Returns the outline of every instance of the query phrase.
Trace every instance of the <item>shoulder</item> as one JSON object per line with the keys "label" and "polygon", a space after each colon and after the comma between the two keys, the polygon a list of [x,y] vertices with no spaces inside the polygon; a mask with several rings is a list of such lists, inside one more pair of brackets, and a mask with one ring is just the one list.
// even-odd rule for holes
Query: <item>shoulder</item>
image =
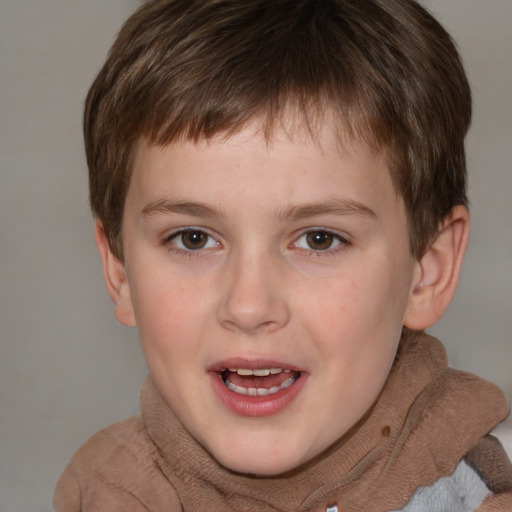
{"label": "shoulder", "polygon": [[491,433],[495,437],[499,440],[504,449],[507,454],[509,459],[512,460],[512,414],[502,422],[495,427]]}
{"label": "shoulder", "polygon": [[468,465],[465,461],[461,461],[451,476],[441,478],[430,486],[422,487],[418,488],[412,498],[406,506],[398,511],[393,512],[431,512],[435,510],[448,510],[451,512],[471,512],[476,510],[491,493],[476,471]]}
{"label": "shoulder", "polygon": [[404,508],[397,512],[430,512],[442,508],[451,512],[496,511],[512,510],[512,465],[510,457],[510,452],[512,437],[512,422],[510,418],[499,424],[489,435],[482,438],[478,444],[460,461],[452,475],[438,479],[433,485],[418,488],[410,501]]}
{"label": "shoulder", "polygon": [[86,441],[73,456],[64,471],[72,473],[89,481],[93,474],[112,478],[123,467],[128,474],[134,468],[141,469],[151,463],[153,449],[150,441],[145,432],[144,426],[139,416],[135,416],[126,420],[111,425],[99,431]]}
{"label": "shoulder", "polygon": [[109,426],[95,434],[79,448],[66,467],[57,484],[54,494],[54,507],[57,512],[119,512],[129,510],[133,512],[152,510],[166,510],[173,511],[172,502],[178,504],[177,494],[160,470],[158,462],[159,456],[158,452],[148,435],[140,416],[136,416]]}

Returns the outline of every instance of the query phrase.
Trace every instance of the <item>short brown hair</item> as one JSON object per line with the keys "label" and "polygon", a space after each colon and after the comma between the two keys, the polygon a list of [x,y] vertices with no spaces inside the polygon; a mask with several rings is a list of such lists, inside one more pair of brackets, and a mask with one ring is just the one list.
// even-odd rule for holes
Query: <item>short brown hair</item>
{"label": "short brown hair", "polygon": [[333,112],[343,133],[362,138],[374,148],[386,151],[394,185],[405,201],[412,253],[420,258],[436,234],[440,223],[456,204],[467,204],[464,140],[471,118],[471,94],[460,58],[451,37],[427,11],[413,0],[155,0],[144,3],[125,23],[87,96],[84,119],[85,146],[90,174],[90,197],[93,213],[102,223],[114,255],[123,259],[121,229],[125,199],[130,181],[132,153],[141,136],[160,146],[181,139],[209,138],[218,133],[233,133],[257,116],[263,116],[268,134],[291,105],[307,121],[311,113]]}

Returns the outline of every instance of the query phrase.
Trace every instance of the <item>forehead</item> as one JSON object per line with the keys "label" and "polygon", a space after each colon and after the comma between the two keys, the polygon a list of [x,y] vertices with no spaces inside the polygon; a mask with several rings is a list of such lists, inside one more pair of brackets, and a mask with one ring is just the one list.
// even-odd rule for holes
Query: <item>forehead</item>
{"label": "forehead", "polygon": [[155,145],[142,138],[136,148],[132,178],[127,200],[127,207],[134,207],[140,212],[150,205],[163,201],[196,201],[213,205],[218,210],[229,210],[229,206],[246,211],[249,205],[258,205],[261,213],[267,205],[275,211],[300,204],[343,201],[361,205],[368,203],[367,210],[384,210],[389,204],[401,203],[394,192],[385,154],[375,150],[367,144],[349,137],[328,122],[322,123],[318,128],[298,123],[291,117],[267,133],[261,120],[255,120],[234,133],[221,133],[207,139],[177,141],[161,146]]}

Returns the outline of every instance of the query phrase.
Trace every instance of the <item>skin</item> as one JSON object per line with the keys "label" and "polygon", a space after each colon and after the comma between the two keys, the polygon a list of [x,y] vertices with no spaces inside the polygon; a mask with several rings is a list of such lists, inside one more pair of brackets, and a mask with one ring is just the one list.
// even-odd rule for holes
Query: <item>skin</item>
{"label": "skin", "polygon": [[[98,222],[97,237],[108,286],[120,323],[138,326],[142,347],[155,385],[183,425],[220,463],[237,472],[274,476],[305,464],[338,440],[360,420],[376,400],[389,374],[403,325],[422,329],[444,312],[444,305],[436,303],[437,310],[432,314],[432,298],[441,283],[452,294],[452,280],[449,287],[442,271],[447,265],[442,248],[464,248],[467,218],[460,214],[447,224],[445,243],[420,262],[410,254],[404,203],[394,190],[384,156],[355,141],[341,144],[326,122],[314,141],[304,131],[277,129],[270,141],[266,141],[256,120],[234,135],[195,142],[183,141],[159,148],[141,140],[138,146],[123,219],[124,263],[113,257]],[[219,376],[212,371],[235,359],[238,366],[285,367],[302,372],[286,405],[244,414],[229,408],[211,383]]]}

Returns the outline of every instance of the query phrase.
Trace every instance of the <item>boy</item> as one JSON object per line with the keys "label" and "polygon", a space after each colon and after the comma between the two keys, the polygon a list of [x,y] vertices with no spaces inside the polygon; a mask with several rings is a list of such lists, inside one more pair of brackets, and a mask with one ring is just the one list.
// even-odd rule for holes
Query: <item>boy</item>
{"label": "boy", "polygon": [[500,443],[489,432],[508,416],[508,405],[499,389],[471,375],[448,369],[442,345],[422,332],[443,316],[455,290],[469,231],[463,140],[470,121],[470,92],[458,54],[447,33],[413,0],[157,0],[144,4],[125,24],[88,96],[85,111],[85,136],[96,238],[116,316],[123,325],[137,326],[150,373],[141,391],[141,414],[97,433],[75,454],[55,488],[56,511],[433,511],[512,510],[512,467]]}

